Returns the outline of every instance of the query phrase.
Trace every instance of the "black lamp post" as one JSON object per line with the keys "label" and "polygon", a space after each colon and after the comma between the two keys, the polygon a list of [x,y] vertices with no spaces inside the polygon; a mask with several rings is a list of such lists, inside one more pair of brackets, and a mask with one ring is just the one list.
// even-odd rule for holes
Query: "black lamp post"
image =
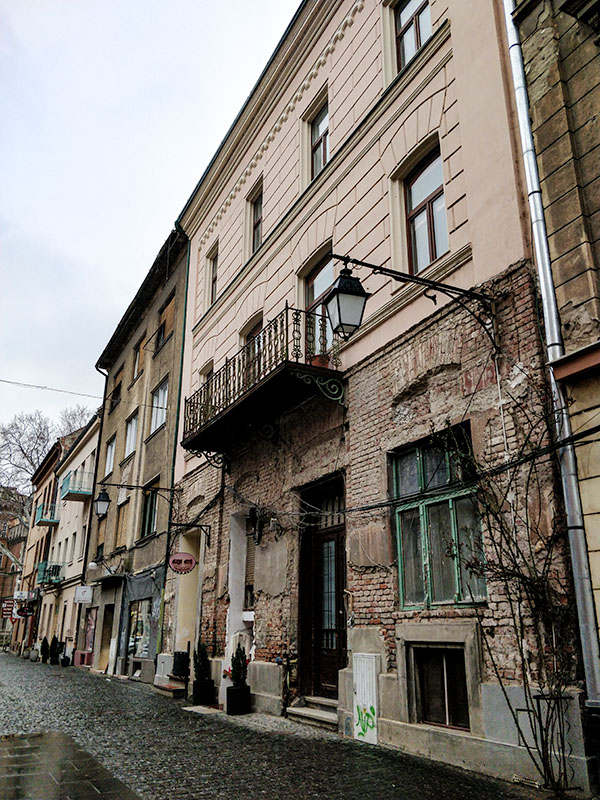
{"label": "black lamp post", "polygon": [[371,295],[366,292],[359,279],[352,274],[346,265],[341,271],[324,300],[327,312],[333,332],[347,341],[361,324],[367,299]]}
{"label": "black lamp post", "polygon": [[[332,254],[332,258],[343,262],[344,266],[325,298],[324,303],[333,331],[347,341],[361,324],[366,301],[371,296],[365,290],[357,277],[353,276],[349,266],[353,265],[370,269],[372,273],[384,275],[402,283],[421,285],[425,290],[424,294],[436,304],[437,300],[433,292],[441,292],[450,298],[459,302],[482,326],[494,344],[493,334],[490,330],[494,308],[492,298],[479,292],[447,284],[373,264],[346,256]],[[476,300],[484,310],[483,316],[463,304],[464,299]]]}
{"label": "black lamp post", "polygon": [[109,496],[104,487],[102,487],[97,497],[94,501],[94,510],[98,518],[104,517],[107,513],[111,501]]}

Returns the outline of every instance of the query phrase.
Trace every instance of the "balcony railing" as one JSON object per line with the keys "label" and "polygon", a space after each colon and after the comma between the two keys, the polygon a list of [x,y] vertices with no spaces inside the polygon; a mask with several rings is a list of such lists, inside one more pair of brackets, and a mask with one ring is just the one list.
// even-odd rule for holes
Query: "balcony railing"
{"label": "balcony railing", "polygon": [[51,583],[55,584],[60,583],[64,580],[64,563],[44,561],[39,563],[37,569],[37,579],[36,581],[38,584]]}
{"label": "balcony railing", "polygon": [[84,500],[92,494],[93,484],[93,472],[78,472],[69,472],[65,477],[61,485],[61,499]]}
{"label": "balcony railing", "polygon": [[339,356],[339,340],[333,336],[326,316],[317,313],[291,308],[286,303],[286,308],[260,331],[257,336],[245,345],[201,386],[192,396],[186,399],[183,438],[184,442],[254,388],[286,362],[297,365],[306,365],[336,369],[341,363]]}
{"label": "balcony railing", "polygon": [[35,525],[57,525],[59,521],[55,503],[41,503],[36,507],[35,521]]}

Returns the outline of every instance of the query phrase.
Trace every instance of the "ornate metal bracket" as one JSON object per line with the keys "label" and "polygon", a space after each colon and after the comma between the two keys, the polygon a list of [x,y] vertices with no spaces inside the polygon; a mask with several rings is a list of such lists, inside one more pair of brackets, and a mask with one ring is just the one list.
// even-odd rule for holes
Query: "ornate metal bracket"
{"label": "ornate metal bracket", "polygon": [[325,377],[303,372],[299,370],[292,370],[290,374],[307,384],[314,384],[325,397],[330,400],[337,401],[340,405],[345,406],[346,402],[346,397],[345,388],[343,382],[340,378],[330,377]]}
{"label": "ornate metal bracket", "polygon": [[229,473],[230,469],[229,466],[229,462],[225,454],[221,453],[211,452],[199,450],[189,450],[195,455],[199,457],[204,457],[208,464],[216,468],[225,468],[225,471]]}

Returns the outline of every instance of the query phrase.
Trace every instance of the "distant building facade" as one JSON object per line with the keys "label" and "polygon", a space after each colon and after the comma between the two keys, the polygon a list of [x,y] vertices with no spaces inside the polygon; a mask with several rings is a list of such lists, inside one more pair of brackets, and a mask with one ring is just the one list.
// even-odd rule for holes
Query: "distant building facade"
{"label": "distant building facade", "polygon": [[187,238],[175,230],[166,241],[144,281],[97,362],[97,368],[107,375],[98,451],[98,462],[94,498],[103,490],[111,500],[108,512],[101,517],[92,516],[86,583],[93,587],[93,601],[82,608],[78,644],[78,662],[109,673],[119,673],[151,682],[155,672],[154,661],[159,639],[169,522],[172,503],[172,469],[176,430],[185,297]]}

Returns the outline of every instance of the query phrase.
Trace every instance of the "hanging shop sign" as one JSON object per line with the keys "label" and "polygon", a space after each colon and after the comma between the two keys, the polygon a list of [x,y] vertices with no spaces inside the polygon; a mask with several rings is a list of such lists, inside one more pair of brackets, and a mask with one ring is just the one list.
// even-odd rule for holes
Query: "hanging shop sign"
{"label": "hanging shop sign", "polygon": [[81,586],[76,587],[75,591],[74,602],[77,603],[86,604],[92,602],[93,596],[93,587],[81,585]]}
{"label": "hanging shop sign", "polygon": [[28,605],[24,605],[17,609],[16,614],[20,617],[27,617],[32,616],[35,612],[34,608]]}
{"label": "hanging shop sign", "polygon": [[7,598],[2,600],[2,618],[4,619],[13,617],[14,604],[15,600],[11,598]]}
{"label": "hanging shop sign", "polygon": [[191,572],[196,565],[196,560],[194,556],[188,553],[179,552],[172,555],[169,559],[169,565],[173,571],[179,574],[185,574]]}
{"label": "hanging shop sign", "polygon": [[14,600],[22,602],[23,601],[27,601],[28,599],[29,591],[24,591],[18,590],[14,592]]}

